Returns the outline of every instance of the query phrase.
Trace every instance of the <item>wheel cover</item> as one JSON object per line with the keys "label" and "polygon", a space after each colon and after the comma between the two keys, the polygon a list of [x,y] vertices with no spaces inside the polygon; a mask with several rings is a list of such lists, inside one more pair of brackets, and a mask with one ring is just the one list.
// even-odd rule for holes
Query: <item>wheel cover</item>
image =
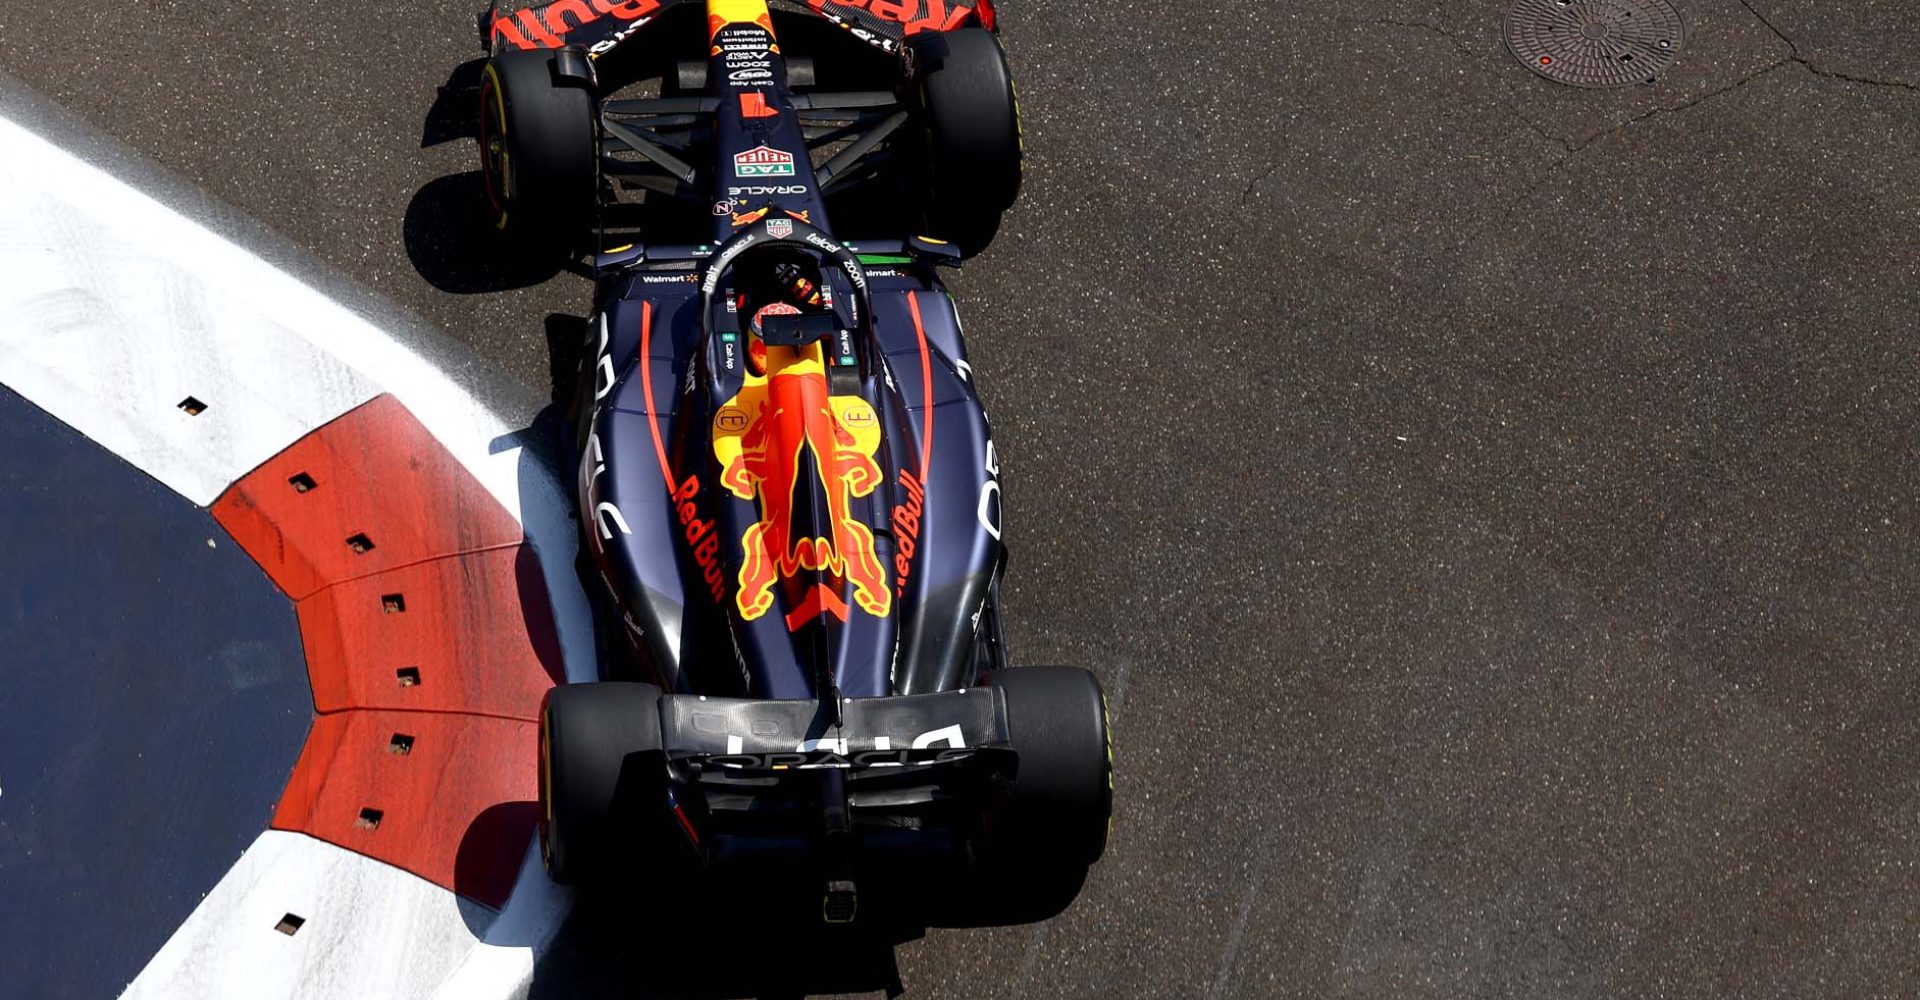
{"label": "wheel cover", "polygon": [[509,149],[505,103],[498,73],[490,63],[485,69],[480,95],[479,137],[483,182],[489,202],[496,214],[496,228],[505,229],[508,221],[508,206],[511,201],[511,159]]}

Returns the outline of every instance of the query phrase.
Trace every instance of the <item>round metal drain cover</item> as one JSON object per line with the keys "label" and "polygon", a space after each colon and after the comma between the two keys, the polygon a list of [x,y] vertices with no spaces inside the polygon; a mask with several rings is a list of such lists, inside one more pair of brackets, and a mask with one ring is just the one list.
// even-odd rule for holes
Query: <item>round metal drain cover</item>
{"label": "round metal drain cover", "polygon": [[1507,15],[1504,34],[1510,51],[1534,72],[1556,82],[1587,88],[1607,88],[1654,82],[1676,59],[1684,40],[1684,23],[1670,0],[1520,0]]}

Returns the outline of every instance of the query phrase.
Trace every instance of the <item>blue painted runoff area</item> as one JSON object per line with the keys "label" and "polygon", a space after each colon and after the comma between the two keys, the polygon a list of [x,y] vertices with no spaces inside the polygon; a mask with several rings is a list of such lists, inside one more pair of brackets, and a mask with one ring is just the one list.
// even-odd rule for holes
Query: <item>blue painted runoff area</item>
{"label": "blue painted runoff area", "polygon": [[0,998],[110,997],[118,994],[267,825],[312,720],[311,696],[293,606],[206,512],[8,390],[0,389],[0,943]]}

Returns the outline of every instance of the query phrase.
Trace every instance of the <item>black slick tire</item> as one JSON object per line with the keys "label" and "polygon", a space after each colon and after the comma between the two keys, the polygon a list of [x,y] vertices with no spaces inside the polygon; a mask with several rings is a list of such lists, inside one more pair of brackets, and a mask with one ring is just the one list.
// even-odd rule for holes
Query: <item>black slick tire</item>
{"label": "black slick tire", "polygon": [[1003,214],[1017,199],[1022,175],[1022,150],[1017,99],[1008,62],[996,36],[985,28],[969,27],[928,36],[918,50],[925,69],[920,74],[920,92],[927,129],[928,202],[926,215],[929,235],[956,244],[968,257],[984,250],[996,234]]}
{"label": "black slick tire", "polygon": [[654,849],[670,843],[667,766],[660,725],[660,689],[652,684],[605,682],[562,685],[549,691],[541,712],[539,836],[548,875],[561,884],[578,885],[619,877],[644,864],[664,861]]}
{"label": "black slick tire", "polygon": [[1086,670],[1062,667],[1026,667],[992,672],[981,678],[984,685],[1002,689],[1019,766],[1008,798],[991,817],[968,872],[949,897],[954,905],[932,922],[949,926],[980,926],[1030,923],[1050,918],[1065,910],[1076,897],[1092,865],[1105,851],[1112,808],[1112,768],[1105,698],[1097,680]]}
{"label": "black slick tire", "polygon": [[491,58],[482,72],[479,135],[483,182],[495,226],[507,236],[515,251],[557,260],[587,247],[596,225],[600,184],[594,91],[583,81],[559,76],[554,51],[510,51]]}

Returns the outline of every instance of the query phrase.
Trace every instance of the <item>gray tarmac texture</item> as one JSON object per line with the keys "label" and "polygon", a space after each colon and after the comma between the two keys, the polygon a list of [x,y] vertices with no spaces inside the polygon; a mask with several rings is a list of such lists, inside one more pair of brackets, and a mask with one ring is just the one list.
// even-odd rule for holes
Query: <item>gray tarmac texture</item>
{"label": "gray tarmac texture", "polygon": [[[1684,0],[1688,46],[1666,79],[1627,91],[1576,91],[1536,78],[1504,51],[1499,1],[1004,4],[1004,36],[1021,81],[1031,170],[998,244],[955,282],[1000,445],[1013,560],[1006,603],[1016,657],[1094,667],[1114,697],[1120,808],[1111,849],[1073,910],[1042,927],[935,933],[900,950],[900,974],[914,997],[1327,997],[1910,996],[1920,989],[1920,718],[1916,479],[1920,311],[1920,8],[1903,0]],[[469,142],[422,146],[425,116],[452,67],[475,54],[467,3],[272,5],[146,1],[78,25],[22,3],[0,7],[1,69],[445,332],[529,387],[548,388],[547,314],[586,312],[588,283],[570,276],[498,293],[444,262],[460,249]],[[587,931],[573,929],[542,973],[543,996],[677,995],[585,959]]]}

